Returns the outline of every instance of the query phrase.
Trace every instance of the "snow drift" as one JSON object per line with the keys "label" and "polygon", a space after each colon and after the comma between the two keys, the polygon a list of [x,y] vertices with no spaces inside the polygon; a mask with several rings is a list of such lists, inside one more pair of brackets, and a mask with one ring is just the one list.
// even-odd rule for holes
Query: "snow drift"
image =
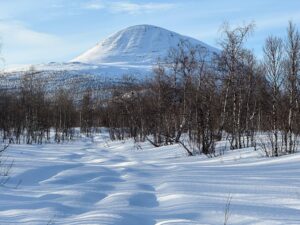
{"label": "snow drift", "polygon": [[111,142],[107,132],[103,132],[94,136],[93,140],[83,138],[77,141],[61,144],[31,145],[11,145],[7,154],[8,162],[14,160],[14,164],[11,174],[11,178],[7,184],[8,188],[0,186],[0,224],[14,224],[37,225],[45,224],[70,225],[84,225],[88,224],[101,225],[197,225],[204,224],[211,225],[224,224],[224,211],[228,197],[232,197],[228,224],[237,225],[294,225],[299,224],[300,207],[299,188],[300,154],[289,155],[278,158],[264,158],[261,150],[245,149],[225,152],[223,156],[212,158],[204,156],[186,157],[183,149],[177,145],[164,146],[156,149],[148,143],[140,143],[139,149],[132,140]]}

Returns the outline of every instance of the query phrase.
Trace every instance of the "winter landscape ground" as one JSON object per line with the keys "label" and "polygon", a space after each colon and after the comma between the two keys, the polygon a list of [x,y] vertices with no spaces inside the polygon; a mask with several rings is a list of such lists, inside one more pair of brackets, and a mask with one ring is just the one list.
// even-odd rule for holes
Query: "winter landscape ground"
{"label": "winter landscape ground", "polygon": [[299,1],[254,0],[250,1],[148,0],[0,0],[0,225],[300,225],[300,30]]}
{"label": "winter landscape ground", "polygon": [[[266,158],[260,150],[255,151],[251,148],[226,152],[223,156],[211,158],[204,156],[187,157],[185,150],[176,145],[155,148],[147,142],[137,145],[131,140],[110,142],[108,133],[103,132],[91,138],[83,138],[64,144],[30,145],[11,145],[5,157],[7,163],[14,159],[14,165],[11,173],[11,178],[1,190],[0,195],[0,224],[115,224],[126,225],[215,224],[224,224],[226,205],[229,213],[228,224],[300,224],[300,187],[300,154],[284,156],[279,158]],[[219,142],[220,146],[225,143]]]}

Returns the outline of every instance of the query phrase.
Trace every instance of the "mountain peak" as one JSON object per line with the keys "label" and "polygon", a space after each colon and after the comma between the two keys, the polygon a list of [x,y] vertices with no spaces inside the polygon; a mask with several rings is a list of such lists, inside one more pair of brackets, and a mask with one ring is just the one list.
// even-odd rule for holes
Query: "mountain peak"
{"label": "mountain peak", "polygon": [[167,53],[171,47],[176,47],[181,40],[187,40],[192,44],[205,46],[213,51],[215,49],[200,41],[168,30],[163,28],[152,25],[143,24],[129,27],[115,33],[105,39],[89,50],[72,60],[70,62],[77,62],[93,64],[111,63],[116,64],[152,64],[156,62],[158,58],[161,58],[167,55]]}

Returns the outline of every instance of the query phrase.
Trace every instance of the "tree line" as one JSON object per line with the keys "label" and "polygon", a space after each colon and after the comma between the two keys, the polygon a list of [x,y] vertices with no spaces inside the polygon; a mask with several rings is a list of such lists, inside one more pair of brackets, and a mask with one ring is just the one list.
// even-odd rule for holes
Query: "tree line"
{"label": "tree line", "polygon": [[106,90],[87,89],[78,99],[70,89],[60,88],[50,95],[43,87],[43,81],[39,80],[39,72],[31,71],[24,75],[17,91],[12,92],[2,88],[0,95],[1,110],[0,115],[0,126],[2,137],[16,143],[23,141],[29,144],[49,141],[51,128],[55,131],[55,141],[59,142],[73,138],[75,127],[80,127],[82,132],[91,135],[93,127],[109,127],[111,140],[133,138],[136,142],[148,141],[156,147],[178,143],[184,147],[189,155],[201,153],[211,156],[216,155],[216,141],[227,140],[231,149],[262,146],[268,156],[277,156],[294,153],[297,149],[300,130],[300,109],[299,105],[300,95],[300,34],[295,24],[289,22],[285,39],[269,35],[263,46],[263,59],[258,59],[252,51],[246,47],[247,39],[252,35],[254,28],[253,24],[233,28],[225,24],[222,28],[222,36],[219,42],[220,49],[214,52],[202,46],[196,46],[184,40],[175,48],[170,49],[167,57],[158,61],[153,70],[153,77],[138,81],[133,75],[126,76],[110,90],[108,95]]}

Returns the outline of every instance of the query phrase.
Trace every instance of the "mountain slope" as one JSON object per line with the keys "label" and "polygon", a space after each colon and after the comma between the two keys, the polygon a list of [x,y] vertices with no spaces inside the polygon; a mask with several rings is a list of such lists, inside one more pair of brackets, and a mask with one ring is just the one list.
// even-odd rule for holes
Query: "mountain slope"
{"label": "mountain slope", "polygon": [[[152,69],[158,58],[163,58],[167,55],[170,48],[176,48],[179,42],[183,40],[187,41],[193,46],[199,45],[207,48],[210,54],[220,51],[219,50],[191,37],[184,36],[166,29],[150,25],[137,25],[122,30],[110,36],[99,43],[94,47],[81,55],[68,62],[53,62],[45,64],[38,64],[33,66],[36,71],[42,71],[43,77],[48,80],[51,80],[47,88],[51,90],[55,87],[65,86],[67,84],[81,81],[80,86],[83,88],[98,85],[103,85],[108,82],[117,82],[125,75],[134,75],[138,80],[152,75]],[[23,65],[23,66],[5,69],[8,85],[15,87],[20,77],[26,73],[32,65]]]}
{"label": "mountain slope", "polygon": [[164,58],[171,47],[176,47],[181,40],[189,41],[193,45],[200,45],[207,48],[211,52],[216,52],[216,49],[198,40],[158,27],[150,25],[137,25],[122,30],[108,37],[86,52],[70,61],[73,62],[77,62],[93,64],[111,63],[114,64],[128,64],[132,65],[137,64],[152,64],[156,62],[158,58]]}

